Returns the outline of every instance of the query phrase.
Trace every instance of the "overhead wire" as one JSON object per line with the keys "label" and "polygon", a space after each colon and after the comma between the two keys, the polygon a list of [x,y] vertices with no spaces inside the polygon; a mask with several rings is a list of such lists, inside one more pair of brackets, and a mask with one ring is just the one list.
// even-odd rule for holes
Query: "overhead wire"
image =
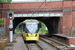
{"label": "overhead wire", "polygon": [[[39,6],[40,7],[35,10],[37,11],[46,1],[46,0]],[[33,13],[31,17],[32,20],[32,17],[34,13]]]}
{"label": "overhead wire", "polygon": [[[44,4],[46,0],[41,4],[41,5],[35,12],[38,12],[39,8]],[[53,0],[50,0],[41,10],[51,2]],[[31,15],[33,16],[34,13]],[[31,18],[32,18],[32,17],[31,16]]]}
{"label": "overhead wire", "polygon": [[44,7],[48,5],[52,0],[51,0],[40,10],[44,9]]}

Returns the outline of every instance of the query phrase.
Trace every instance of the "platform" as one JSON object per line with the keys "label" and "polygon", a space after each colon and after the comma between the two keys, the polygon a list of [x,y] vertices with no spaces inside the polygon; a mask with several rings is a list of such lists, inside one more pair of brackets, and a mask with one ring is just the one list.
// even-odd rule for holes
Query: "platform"
{"label": "platform", "polygon": [[27,50],[26,45],[25,45],[21,35],[19,33],[16,37],[16,43],[14,45],[13,50]]}
{"label": "platform", "polygon": [[75,38],[75,36],[71,37],[70,35],[62,34],[55,34],[53,35],[58,36],[66,38]]}
{"label": "platform", "polygon": [[63,34],[56,34],[52,35],[52,38],[57,40],[65,44],[70,46],[71,45],[75,45],[75,41],[74,43],[75,39],[75,37],[73,37]]}

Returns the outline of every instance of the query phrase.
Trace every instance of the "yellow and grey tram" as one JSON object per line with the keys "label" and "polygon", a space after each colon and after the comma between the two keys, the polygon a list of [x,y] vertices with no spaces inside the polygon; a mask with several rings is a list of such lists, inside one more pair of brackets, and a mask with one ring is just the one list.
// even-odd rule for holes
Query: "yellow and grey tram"
{"label": "yellow and grey tram", "polygon": [[23,39],[26,41],[38,41],[39,39],[39,32],[38,23],[40,23],[36,20],[28,19],[29,20],[25,20],[23,23]]}

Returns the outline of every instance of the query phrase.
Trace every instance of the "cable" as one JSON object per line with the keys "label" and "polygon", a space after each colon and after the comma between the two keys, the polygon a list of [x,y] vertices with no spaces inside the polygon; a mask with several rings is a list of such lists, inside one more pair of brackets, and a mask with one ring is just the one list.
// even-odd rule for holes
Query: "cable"
{"label": "cable", "polygon": [[47,3],[41,10],[51,2],[52,1],[50,0],[50,2]]}
{"label": "cable", "polygon": [[[46,0],[41,4],[41,6],[35,11],[38,12],[37,10],[44,4]],[[41,10],[51,2],[52,1],[50,0],[50,2],[47,3]],[[32,15],[33,17],[34,12]],[[31,18],[32,18],[32,17],[31,16]]]}
{"label": "cable", "polygon": [[[45,0],[40,6],[37,10],[36,8],[36,11],[47,1]],[[33,13],[31,17],[32,20],[32,17],[34,13]]]}

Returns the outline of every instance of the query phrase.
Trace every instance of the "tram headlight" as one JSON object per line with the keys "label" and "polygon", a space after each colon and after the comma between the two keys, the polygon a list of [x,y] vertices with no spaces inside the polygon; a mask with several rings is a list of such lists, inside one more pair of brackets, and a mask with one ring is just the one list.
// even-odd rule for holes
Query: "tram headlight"
{"label": "tram headlight", "polygon": [[25,36],[29,37],[28,34]]}
{"label": "tram headlight", "polygon": [[36,33],[35,38],[37,35]]}

